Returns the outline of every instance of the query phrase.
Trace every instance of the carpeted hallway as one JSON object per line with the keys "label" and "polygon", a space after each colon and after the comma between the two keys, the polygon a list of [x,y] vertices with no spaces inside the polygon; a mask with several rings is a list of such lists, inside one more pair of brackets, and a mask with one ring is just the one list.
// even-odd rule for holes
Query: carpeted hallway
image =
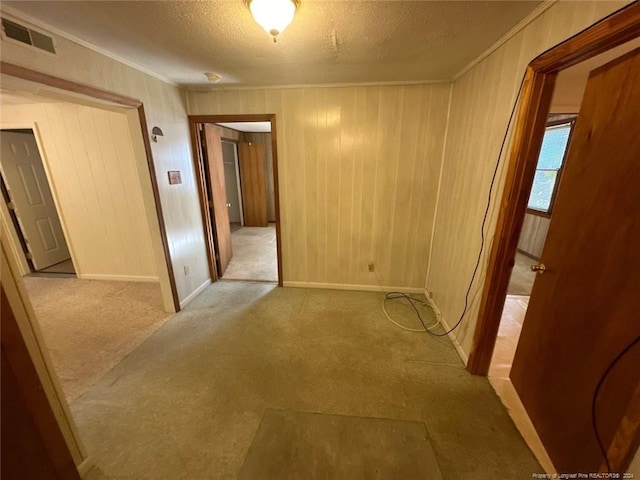
{"label": "carpeted hallway", "polygon": [[[219,282],[212,285],[181,312],[168,321],[70,406],[88,451],[95,460],[89,479],[227,479],[246,478],[384,478],[375,476],[366,477],[366,466],[352,467],[368,457],[380,472],[403,472],[401,477],[386,474],[385,478],[431,478],[458,479],[531,478],[532,473],[542,471],[486,379],[468,374],[449,340],[401,330],[390,323],[380,311],[381,293],[279,288],[266,283]],[[416,327],[407,305],[389,304],[389,313],[409,326]],[[385,438],[384,456],[375,444]],[[410,455],[418,455],[422,460],[409,463]],[[435,461],[426,460],[432,447]],[[355,447],[343,439],[355,439]],[[305,450],[293,452],[288,445]]]}
{"label": "carpeted hallway", "polygon": [[270,224],[266,227],[232,227],[232,242],[233,256],[222,279],[227,280],[245,280],[278,282],[278,273],[276,247],[276,235],[275,224]]}

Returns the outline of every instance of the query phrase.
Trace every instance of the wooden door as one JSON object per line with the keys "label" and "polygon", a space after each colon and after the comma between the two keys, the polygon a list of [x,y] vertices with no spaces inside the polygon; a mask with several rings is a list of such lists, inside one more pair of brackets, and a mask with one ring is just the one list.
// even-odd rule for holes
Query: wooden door
{"label": "wooden door", "polygon": [[[1,391],[0,414],[2,437],[0,461],[0,477],[8,479],[66,479],[81,480],[75,464],[37,371],[32,359],[5,291],[6,285],[0,284],[0,329],[2,333],[0,339]],[[10,277],[11,273],[3,271],[3,275]],[[3,257],[3,267],[7,266]]]}
{"label": "wooden door", "polygon": [[268,226],[267,211],[267,203],[264,146],[258,142],[239,143],[239,158],[242,198],[244,221],[244,226],[249,226],[264,227]]}
{"label": "wooden door", "polygon": [[[511,372],[512,382],[557,470],[567,472],[596,472],[605,462],[592,427],[592,402],[596,388],[608,366],[640,333],[640,93],[640,49],[591,72],[573,135],[541,260],[547,270],[536,278]],[[603,384],[595,408],[596,425],[604,447],[609,449],[634,396],[640,392],[640,348],[635,347],[622,357]],[[638,440],[637,420],[627,425],[628,440],[611,468],[624,468]]]}
{"label": "wooden door", "polygon": [[69,259],[70,255],[53,199],[34,134],[3,131],[1,135],[1,153],[0,162],[3,174],[9,190],[13,208],[17,216],[21,231],[26,240],[35,270],[40,270]]}
{"label": "wooden door", "polygon": [[208,173],[209,179],[211,207],[213,214],[213,227],[217,249],[216,262],[218,270],[218,277],[222,277],[224,274],[232,257],[232,246],[230,226],[227,205],[227,198],[222,150],[222,145],[220,136],[215,128],[208,124],[204,124]]}

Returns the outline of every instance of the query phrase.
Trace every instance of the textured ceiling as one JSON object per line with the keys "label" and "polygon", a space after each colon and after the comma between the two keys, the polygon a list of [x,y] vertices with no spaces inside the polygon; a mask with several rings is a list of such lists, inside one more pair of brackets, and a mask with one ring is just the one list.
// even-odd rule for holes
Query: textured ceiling
{"label": "textured ceiling", "polygon": [[3,5],[24,13],[160,75],[180,85],[191,86],[208,85],[203,73],[209,71],[222,75],[219,85],[249,86],[348,83],[441,81],[449,79],[488,48],[542,2],[538,1],[397,1],[334,1],[302,0],[293,22],[281,35],[277,44],[254,22],[243,0],[217,0],[213,1],[2,1]]}

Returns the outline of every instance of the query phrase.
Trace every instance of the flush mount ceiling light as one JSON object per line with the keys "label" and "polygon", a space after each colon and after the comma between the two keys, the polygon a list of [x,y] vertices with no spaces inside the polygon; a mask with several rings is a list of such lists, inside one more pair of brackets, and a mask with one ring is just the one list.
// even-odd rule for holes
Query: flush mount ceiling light
{"label": "flush mount ceiling light", "polygon": [[299,5],[299,0],[245,0],[246,5],[248,6],[256,22],[268,33],[272,36],[274,43],[277,43],[277,37],[291,22]]}
{"label": "flush mount ceiling light", "polygon": [[221,76],[215,73],[211,72],[205,72],[204,74],[208,80],[209,82],[214,84],[220,81],[221,77]]}

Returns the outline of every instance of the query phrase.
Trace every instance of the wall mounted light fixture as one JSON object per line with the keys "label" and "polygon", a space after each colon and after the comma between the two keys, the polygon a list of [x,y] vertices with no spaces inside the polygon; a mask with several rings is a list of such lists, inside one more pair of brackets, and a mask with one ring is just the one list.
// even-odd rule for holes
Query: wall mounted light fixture
{"label": "wall mounted light fixture", "polygon": [[157,138],[159,136],[163,136],[163,132],[159,127],[155,126],[152,129],[152,140],[153,142],[157,142],[158,141]]}
{"label": "wall mounted light fixture", "polygon": [[296,10],[299,6],[300,0],[245,0],[245,3],[249,8],[255,21],[268,33],[272,36],[274,44],[277,42],[277,36],[290,24],[294,17]]}

